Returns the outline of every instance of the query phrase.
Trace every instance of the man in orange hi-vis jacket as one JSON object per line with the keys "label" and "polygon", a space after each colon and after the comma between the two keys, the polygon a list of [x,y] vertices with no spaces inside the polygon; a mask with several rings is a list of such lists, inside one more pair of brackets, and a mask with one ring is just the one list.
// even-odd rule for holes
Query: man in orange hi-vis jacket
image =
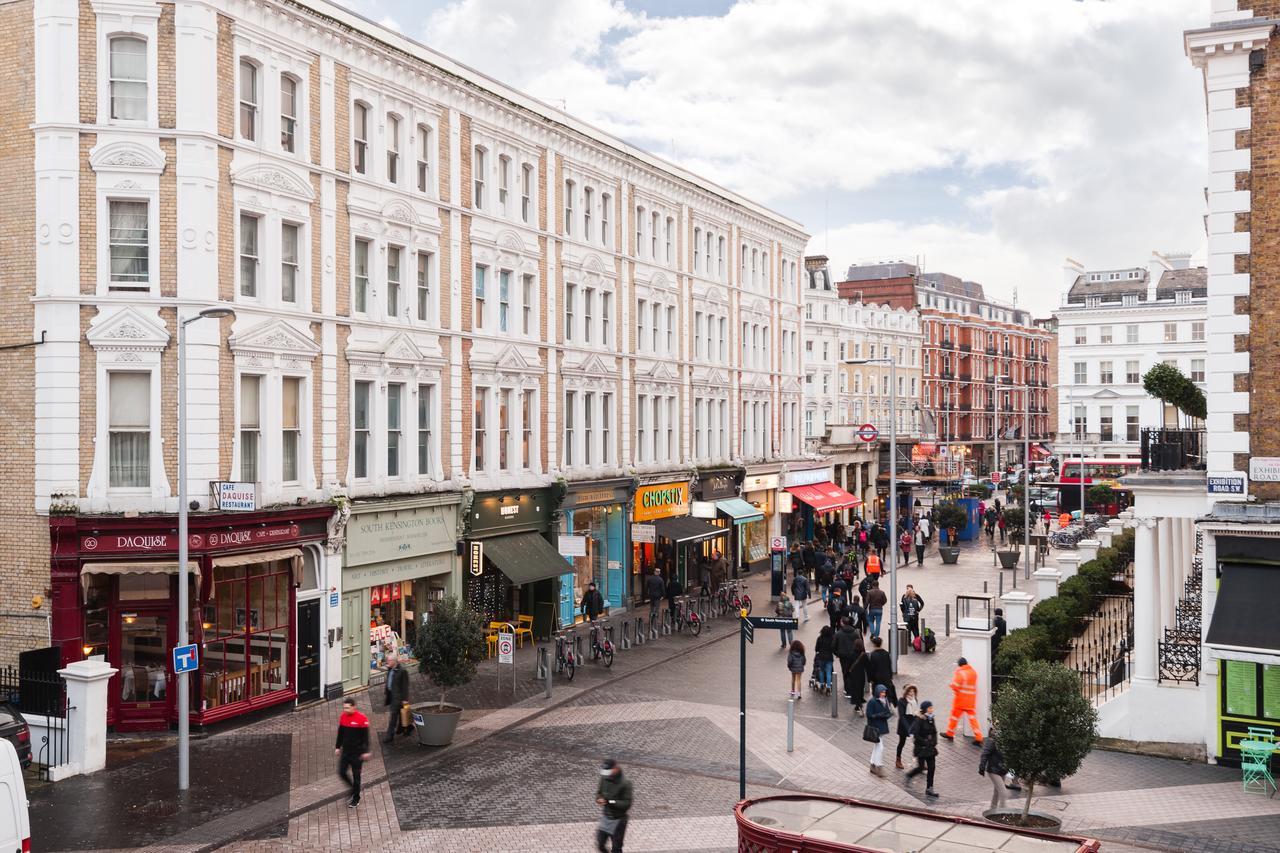
{"label": "man in orange hi-vis jacket", "polygon": [[947,729],[942,736],[950,740],[954,740],[956,728],[962,714],[966,714],[972,729],[975,743],[982,744],[983,738],[976,712],[978,673],[962,656],[957,662],[957,666],[950,686],[952,691],[952,707]]}

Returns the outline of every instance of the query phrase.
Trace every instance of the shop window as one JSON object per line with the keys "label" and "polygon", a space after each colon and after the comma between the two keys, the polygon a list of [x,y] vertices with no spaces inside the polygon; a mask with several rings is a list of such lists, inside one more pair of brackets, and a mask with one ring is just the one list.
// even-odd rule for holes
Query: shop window
{"label": "shop window", "polygon": [[288,560],[263,563],[214,566],[212,595],[205,606],[203,617],[202,704],[205,711],[226,705],[252,700],[290,687],[286,660],[292,607],[291,565]]}
{"label": "shop window", "polygon": [[106,660],[110,660],[109,641],[108,606],[111,594],[111,576],[102,574],[86,574],[87,584],[84,591],[84,612],[83,651],[85,658],[100,655]]}
{"label": "shop window", "polygon": [[118,576],[118,584],[119,598],[121,602],[147,601],[154,600],[167,600],[170,596],[169,575],[148,573],[144,574],[125,573]]}

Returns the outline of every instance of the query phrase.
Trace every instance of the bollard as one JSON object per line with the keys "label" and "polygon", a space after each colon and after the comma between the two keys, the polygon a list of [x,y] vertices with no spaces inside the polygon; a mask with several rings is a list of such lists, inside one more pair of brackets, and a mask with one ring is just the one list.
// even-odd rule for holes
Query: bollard
{"label": "bollard", "polygon": [[838,685],[839,669],[835,666],[833,661],[832,673],[830,686],[831,696],[831,715],[833,719],[839,719],[839,699],[840,691]]}
{"label": "bollard", "polygon": [[631,639],[631,632],[633,628],[633,623],[629,620],[624,619],[622,623],[622,635],[620,648],[625,650],[632,648]]}
{"label": "bollard", "polygon": [[945,636],[950,637],[950,605],[948,602],[945,606]]}
{"label": "bollard", "polygon": [[1003,596],[1004,591],[1003,584],[1003,580],[1004,576],[1002,572],[999,576],[999,580],[998,587],[1000,596]]}
{"label": "bollard", "polygon": [[795,698],[788,699],[787,722],[787,753],[793,752],[794,746],[794,728],[795,706]]}
{"label": "bollard", "polygon": [[637,646],[642,645],[647,641],[647,632],[643,616],[635,616],[634,635],[635,633],[634,641]]}

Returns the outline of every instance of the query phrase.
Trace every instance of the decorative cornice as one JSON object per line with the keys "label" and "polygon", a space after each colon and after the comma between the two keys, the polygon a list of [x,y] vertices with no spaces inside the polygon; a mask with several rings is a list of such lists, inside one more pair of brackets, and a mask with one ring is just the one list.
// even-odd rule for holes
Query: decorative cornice
{"label": "decorative cornice", "polygon": [[1266,47],[1275,27],[1275,21],[1264,19],[1248,18],[1208,28],[1184,31],[1184,51],[1196,67],[1203,68],[1209,59],[1224,55],[1246,53]]}

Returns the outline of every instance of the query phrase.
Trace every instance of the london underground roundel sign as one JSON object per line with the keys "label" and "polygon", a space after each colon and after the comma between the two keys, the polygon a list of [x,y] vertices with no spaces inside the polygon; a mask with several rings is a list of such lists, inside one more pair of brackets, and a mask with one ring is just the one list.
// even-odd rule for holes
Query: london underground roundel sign
{"label": "london underground roundel sign", "polygon": [[860,440],[867,443],[874,441],[878,438],[878,431],[876,427],[870,423],[866,423],[860,427],[857,434]]}

